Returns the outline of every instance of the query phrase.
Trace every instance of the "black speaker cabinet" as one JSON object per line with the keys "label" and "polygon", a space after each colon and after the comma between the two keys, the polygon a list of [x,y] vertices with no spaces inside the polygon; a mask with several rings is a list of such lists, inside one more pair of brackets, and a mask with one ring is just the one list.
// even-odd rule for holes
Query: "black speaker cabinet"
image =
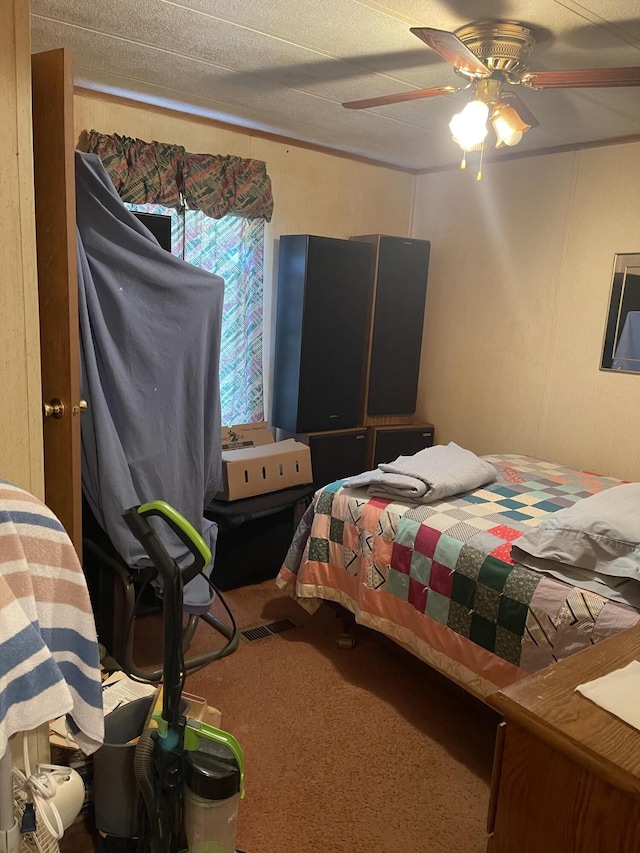
{"label": "black speaker cabinet", "polygon": [[292,434],[358,427],[364,372],[364,361],[370,317],[372,247],[364,242],[306,235],[285,235],[280,238],[273,393],[271,424]]}
{"label": "black speaker cabinet", "polygon": [[409,422],[416,408],[416,404],[430,253],[430,241],[383,235],[363,235],[350,239],[368,242],[374,248],[373,307],[363,396],[364,406],[360,421],[362,425]]}
{"label": "black speaker cabinet", "polygon": [[330,483],[368,470],[367,459],[367,429],[349,429],[344,430],[310,433],[297,437],[309,445],[314,479],[314,487],[318,489]]}
{"label": "black speaker cabinet", "polygon": [[410,456],[425,448],[433,446],[434,440],[434,426],[429,424],[410,426],[385,426],[369,427],[367,431],[368,459],[368,469],[374,469],[381,463],[392,462],[401,455]]}

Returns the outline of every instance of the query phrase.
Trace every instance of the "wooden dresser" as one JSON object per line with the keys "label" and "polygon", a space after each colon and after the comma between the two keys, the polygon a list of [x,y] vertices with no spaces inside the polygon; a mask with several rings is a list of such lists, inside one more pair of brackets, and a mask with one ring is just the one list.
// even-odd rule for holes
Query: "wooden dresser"
{"label": "wooden dresser", "polygon": [[640,657],[640,625],[599,643],[495,694],[487,701],[505,717],[498,731],[488,822],[489,837],[487,853],[638,853],[640,849],[640,732],[575,692],[576,686],[620,668]]}

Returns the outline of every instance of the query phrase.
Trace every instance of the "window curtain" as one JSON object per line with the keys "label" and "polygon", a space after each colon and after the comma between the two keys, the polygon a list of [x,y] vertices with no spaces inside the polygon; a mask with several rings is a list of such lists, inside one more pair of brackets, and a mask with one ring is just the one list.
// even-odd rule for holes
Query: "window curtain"
{"label": "window curtain", "polygon": [[217,219],[230,215],[250,219],[260,218],[270,222],[273,210],[271,183],[264,162],[227,155],[191,154],[181,146],[155,142],[148,143],[141,140],[115,134],[108,135],[92,130],[83,135],[81,147],[99,156],[123,201],[136,204],[152,203],[178,208],[185,204],[191,209],[201,211],[208,216]]}

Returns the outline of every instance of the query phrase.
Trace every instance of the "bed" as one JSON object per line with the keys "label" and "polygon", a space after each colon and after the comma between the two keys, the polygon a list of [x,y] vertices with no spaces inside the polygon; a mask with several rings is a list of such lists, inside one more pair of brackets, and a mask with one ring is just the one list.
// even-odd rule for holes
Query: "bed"
{"label": "bed", "polygon": [[356,622],[386,635],[480,699],[562,658],[640,622],[640,612],[628,603],[522,565],[514,560],[511,547],[551,514],[573,506],[579,501],[620,485],[621,481],[518,454],[482,456],[496,467],[497,480],[475,490],[427,505],[369,496],[365,488],[348,488],[341,480],[319,489],[300,523],[275,583],[312,613],[325,601],[337,603],[355,615]]}

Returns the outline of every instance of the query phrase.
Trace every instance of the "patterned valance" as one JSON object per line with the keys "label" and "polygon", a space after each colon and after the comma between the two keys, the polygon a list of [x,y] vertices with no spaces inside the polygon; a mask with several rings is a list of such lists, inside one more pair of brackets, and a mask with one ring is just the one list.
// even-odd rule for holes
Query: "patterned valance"
{"label": "patterned valance", "polygon": [[230,155],[191,154],[181,146],[153,142],[149,143],[124,136],[102,134],[92,129],[86,135],[83,146],[89,152],[99,155],[121,198],[126,202],[138,204],[154,203],[176,208],[184,204],[217,219],[230,215],[251,219],[262,218],[270,222],[273,210],[271,183],[264,162]]}

